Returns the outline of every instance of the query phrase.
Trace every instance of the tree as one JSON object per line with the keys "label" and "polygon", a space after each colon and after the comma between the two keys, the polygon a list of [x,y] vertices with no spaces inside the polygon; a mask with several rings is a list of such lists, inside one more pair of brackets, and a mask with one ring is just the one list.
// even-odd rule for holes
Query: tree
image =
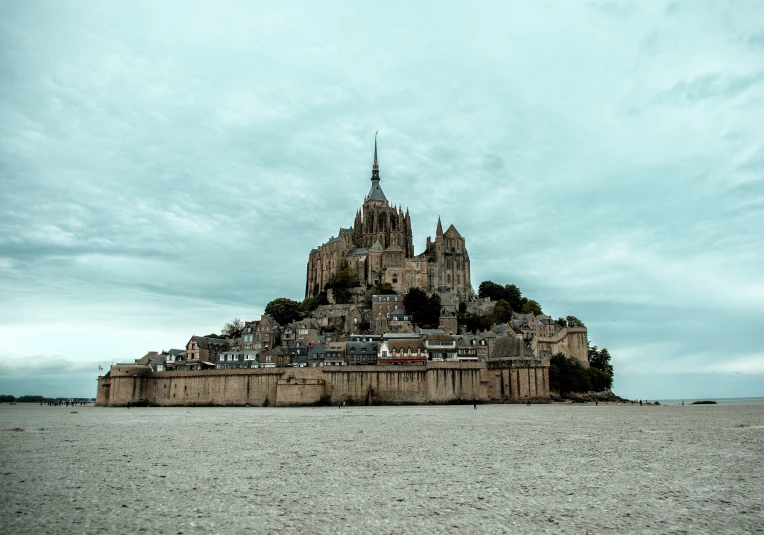
{"label": "tree", "polygon": [[589,363],[592,368],[598,369],[612,376],[614,371],[611,362],[611,357],[606,347],[598,350],[597,346],[591,346],[588,351],[588,357]]}
{"label": "tree", "polygon": [[300,305],[300,309],[304,315],[314,310],[319,306],[328,304],[327,293],[325,291],[317,294],[312,297],[306,298]]}
{"label": "tree", "polygon": [[521,311],[523,306],[527,300],[527,299],[523,297],[521,292],[519,288],[514,284],[510,285],[509,284],[504,287],[504,298],[509,304],[512,309],[517,312]]}
{"label": "tree", "polygon": [[509,284],[502,286],[492,281],[484,281],[479,285],[478,296],[482,298],[489,297],[496,302],[502,300],[508,302],[512,310],[516,312],[521,312],[523,305],[529,300],[523,296],[521,291],[515,284]]}
{"label": "tree", "polygon": [[479,285],[478,292],[478,297],[483,298],[489,297],[493,301],[498,301],[504,297],[504,287],[489,280],[490,281],[484,281]]}
{"label": "tree", "polygon": [[367,306],[371,307],[374,294],[375,295],[392,295],[397,294],[393,287],[391,283],[383,283],[381,284],[373,285],[365,292],[364,302]]}
{"label": "tree", "polygon": [[497,302],[492,308],[490,314],[492,322],[498,324],[505,323],[511,320],[512,314],[512,310],[510,305],[507,301],[502,299]]}
{"label": "tree", "polygon": [[269,302],[265,309],[265,313],[272,316],[279,324],[284,325],[302,317],[300,309],[300,303],[287,298],[282,297],[273,300]]}
{"label": "tree", "polygon": [[440,317],[440,296],[436,293],[429,297],[425,291],[417,287],[411,287],[403,297],[404,307],[408,313],[412,314],[415,322],[422,328],[437,328]]}
{"label": "tree", "polygon": [[331,288],[333,292],[334,301],[339,304],[344,304],[350,302],[351,293],[350,288],[358,287],[360,284],[357,271],[345,261],[343,261],[338,272],[331,275],[328,282],[325,287],[327,290]]}
{"label": "tree", "polygon": [[567,321],[565,318],[560,317],[554,322],[559,326],[564,328],[568,326]]}
{"label": "tree", "polygon": [[244,327],[244,323],[238,318],[234,318],[232,321],[225,324],[222,329],[221,334],[227,339],[237,338],[241,336],[241,333]]}
{"label": "tree", "polygon": [[523,314],[527,314],[532,313],[536,315],[542,314],[542,309],[538,302],[534,300],[530,299],[525,302],[522,307],[521,311]]}
{"label": "tree", "polygon": [[592,389],[591,380],[588,371],[579,363],[577,359],[569,358],[560,353],[553,356],[550,361],[549,376],[550,388],[564,394],[571,392],[588,392]]}
{"label": "tree", "polygon": [[569,315],[565,318],[567,325],[567,327],[573,327],[571,328],[580,327],[585,327],[584,323],[581,320],[574,316],[570,315]]}

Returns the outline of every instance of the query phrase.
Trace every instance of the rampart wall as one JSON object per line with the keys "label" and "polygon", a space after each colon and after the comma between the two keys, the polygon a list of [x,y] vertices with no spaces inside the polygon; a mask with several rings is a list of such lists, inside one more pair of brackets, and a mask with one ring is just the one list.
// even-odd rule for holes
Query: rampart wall
{"label": "rampart wall", "polygon": [[148,366],[113,366],[108,376],[99,377],[96,406],[116,406],[149,404],[164,406],[244,406],[295,406],[345,403],[358,405],[480,403],[500,403],[524,401],[528,399],[547,399],[549,395],[548,365],[489,366],[485,363],[457,363],[437,362],[422,366],[352,366],[309,368],[285,368],[168,372],[152,372]]}

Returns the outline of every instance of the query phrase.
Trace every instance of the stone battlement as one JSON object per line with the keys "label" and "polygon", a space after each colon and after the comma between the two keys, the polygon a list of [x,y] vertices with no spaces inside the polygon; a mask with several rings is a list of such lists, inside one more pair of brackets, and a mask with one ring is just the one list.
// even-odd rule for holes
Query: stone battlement
{"label": "stone battlement", "polygon": [[503,363],[462,362],[433,362],[425,365],[389,366],[344,366],[312,368],[287,368],[154,372],[145,366],[114,366],[109,374],[98,378],[97,406],[153,405],[166,406],[284,406],[335,405],[342,402],[357,405],[479,403],[502,403],[549,398],[549,384],[548,365],[532,362],[509,362]]}

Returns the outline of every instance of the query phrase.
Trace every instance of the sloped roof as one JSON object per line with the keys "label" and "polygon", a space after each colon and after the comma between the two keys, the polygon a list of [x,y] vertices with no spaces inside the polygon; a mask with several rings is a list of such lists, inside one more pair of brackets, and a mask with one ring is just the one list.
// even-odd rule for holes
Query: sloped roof
{"label": "sloped roof", "polygon": [[458,231],[456,229],[453,224],[448,227],[448,228],[444,234],[461,238],[462,237]]}
{"label": "sloped roof", "polygon": [[367,196],[367,200],[371,200],[378,201],[387,202],[386,196],[382,190],[378,180],[372,180],[372,185],[370,190]]}
{"label": "sloped roof", "polygon": [[406,350],[410,349],[415,352],[417,349],[421,348],[421,344],[420,340],[416,339],[395,339],[389,341],[389,345],[391,350]]}
{"label": "sloped roof", "polygon": [[385,250],[388,252],[402,252],[403,250],[401,247],[394,243],[393,243]]}
{"label": "sloped roof", "polygon": [[373,251],[381,251],[384,249],[378,239],[373,245],[370,250]]}
{"label": "sloped roof", "polygon": [[520,337],[510,336],[512,337],[502,337],[497,340],[495,344],[491,355],[491,359],[497,358],[527,358],[534,359],[536,358],[532,351]]}
{"label": "sloped roof", "polygon": [[211,338],[200,336],[193,335],[195,336],[191,337],[196,340],[197,344],[200,349],[209,349],[210,345],[223,345],[228,346],[228,341],[224,339],[218,338]]}

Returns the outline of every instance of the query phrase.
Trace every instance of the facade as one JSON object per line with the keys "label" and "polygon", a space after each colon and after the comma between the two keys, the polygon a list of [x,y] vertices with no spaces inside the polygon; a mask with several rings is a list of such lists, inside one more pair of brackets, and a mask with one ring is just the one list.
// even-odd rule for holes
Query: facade
{"label": "facade", "polygon": [[444,233],[439,217],[434,240],[428,237],[425,251],[415,256],[410,214],[400,207],[390,204],[380,186],[381,179],[377,153],[377,143],[375,138],[374,158],[371,179],[372,184],[362,206],[356,213],[352,227],[339,229],[338,235],[310,252],[307,267],[306,297],[312,297],[323,291],[333,275],[345,266],[351,266],[356,272],[361,286],[369,287],[376,284],[389,283],[399,293],[405,293],[410,287],[418,287],[429,292],[451,293],[465,299],[472,294],[470,279],[470,263],[464,239],[452,224]]}
{"label": "facade", "polygon": [[192,336],[186,346],[186,350],[185,369],[195,370],[196,369],[203,369],[209,367],[213,368],[217,359],[218,354],[229,349],[228,341],[224,339],[198,336]]}

